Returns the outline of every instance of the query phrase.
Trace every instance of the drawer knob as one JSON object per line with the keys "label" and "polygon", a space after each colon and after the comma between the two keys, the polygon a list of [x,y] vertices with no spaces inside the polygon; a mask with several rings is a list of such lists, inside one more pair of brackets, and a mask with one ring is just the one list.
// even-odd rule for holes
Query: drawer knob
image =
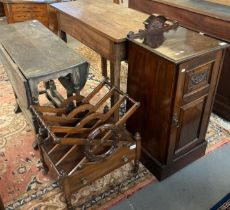
{"label": "drawer knob", "polygon": [[81,178],[81,182],[84,186],[85,185],[88,183],[86,179],[87,178]]}
{"label": "drawer knob", "polygon": [[123,158],[122,158],[125,163],[127,163],[129,160],[128,156],[123,156]]}

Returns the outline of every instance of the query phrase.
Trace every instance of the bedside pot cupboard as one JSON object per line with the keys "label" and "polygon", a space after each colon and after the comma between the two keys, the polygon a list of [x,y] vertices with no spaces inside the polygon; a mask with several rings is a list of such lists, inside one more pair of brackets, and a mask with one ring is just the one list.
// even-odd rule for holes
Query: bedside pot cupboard
{"label": "bedside pot cupboard", "polygon": [[153,173],[160,180],[165,178],[191,162],[204,155],[207,143],[205,137],[221,70],[222,59],[224,54],[223,48],[229,46],[225,43],[217,40],[180,27],[176,29],[164,34],[165,42],[159,47],[154,49],[142,43],[142,40],[138,39],[129,40],[128,45],[128,61],[129,65],[128,74],[128,85],[127,89],[130,96],[141,103],[141,105],[137,112],[128,120],[127,127],[131,132],[138,131],[142,137],[142,155],[141,160]]}
{"label": "bedside pot cupboard", "polygon": [[[230,0],[129,0],[129,7],[149,14],[157,13],[166,16],[171,19],[177,20],[181,26],[185,27],[198,32],[203,32],[208,35],[225,41],[230,43]],[[230,121],[230,89],[228,86],[230,74],[230,46],[225,53],[225,57],[223,62],[222,71],[219,81],[218,89],[217,89],[213,108],[213,112],[217,113],[219,115],[229,121]]]}

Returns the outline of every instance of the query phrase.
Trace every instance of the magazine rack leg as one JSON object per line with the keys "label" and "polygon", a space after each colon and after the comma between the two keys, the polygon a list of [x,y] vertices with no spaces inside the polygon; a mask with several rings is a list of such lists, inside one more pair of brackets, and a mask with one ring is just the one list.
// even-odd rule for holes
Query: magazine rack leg
{"label": "magazine rack leg", "polygon": [[139,163],[141,152],[141,137],[139,133],[137,133],[139,132],[135,133],[135,137],[134,138],[136,142],[136,155],[134,161],[134,165],[133,172],[136,173],[138,172],[139,168]]}
{"label": "magazine rack leg", "polygon": [[42,145],[44,138],[45,140],[45,135],[46,133],[44,128],[40,127],[39,129],[39,133],[37,135],[37,142],[38,148],[40,152],[40,160],[42,164],[43,168],[43,173],[44,175],[48,174],[49,169],[45,161],[44,157],[44,153],[43,153],[41,145]]}

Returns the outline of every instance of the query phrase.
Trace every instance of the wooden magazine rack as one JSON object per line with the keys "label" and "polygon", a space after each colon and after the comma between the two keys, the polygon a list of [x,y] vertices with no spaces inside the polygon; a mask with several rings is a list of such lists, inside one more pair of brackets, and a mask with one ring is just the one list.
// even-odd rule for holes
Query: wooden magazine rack
{"label": "wooden magazine rack", "polygon": [[[64,101],[62,105],[58,108],[46,106],[33,105],[31,108],[32,112],[37,120],[39,125],[39,133],[37,137],[38,144],[41,155],[41,160],[44,167],[44,172],[48,172],[48,170],[58,178],[62,185],[68,209],[72,209],[71,200],[71,194],[88,184],[129,162],[134,160],[134,170],[137,172],[141,148],[141,141],[138,133],[133,137],[125,128],[125,124],[127,120],[136,110],[140,105],[128,96],[115,87],[112,87],[108,81],[104,80],[86,97],[78,95],[73,96]],[[91,102],[101,89],[106,87],[108,91],[94,106]],[[125,112],[123,116],[115,117],[119,111],[123,103],[130,103],[130,108]],[[115,94],[120,94],[119,100],[114,105],[109,108],[108,102]],[[75,104],[74,108],[70,111],[68,107],[69,103]]]}

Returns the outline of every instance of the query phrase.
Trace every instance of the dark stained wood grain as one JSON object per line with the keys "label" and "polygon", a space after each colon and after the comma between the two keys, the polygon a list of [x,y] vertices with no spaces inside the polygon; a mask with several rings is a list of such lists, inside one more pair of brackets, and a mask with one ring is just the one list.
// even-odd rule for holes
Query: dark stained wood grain
{"label": "dark stained wood grain", "polygon": [[221,74],[219,83],[217,91],[213,110],[218,114],[229,121],[230,121],[230,90],[229,86],[230,70],[230,46],[226,51],[223,63],[222,73]]}
{"label": "dark stained wood grain", "polygon": [[[209,5],[212,9],[207,8],[205,9],[199,8],[199,3],[198,5],[194,3],[196,6],[195,8],[186,3],[186,1],[182,4],[183,1],[181,0],[179,2],[170,0],[164,1],[152,0],[130,0],[129,3],[130,8],[136,9],[149,14],[156,13],[164,15],[172,19],[179,21],[180,25],[187,27],[196,31],[200,31],[212,36],[223,39],[230,42],[230,23],[229,25],[230,17],[229,7],[225,7],[225,11],[222,15],[221,10],[219,10],[217,14],[214,10],[219,9],[218,6],[210,3]],[[215,25],[215,30],[212,29]],[[220,8],[224,6],[219,6]]]}
{"label": "dark stained wood grain", "polygon": [[[115,87],[113,87],[105,79],[87,96],[79,101],[79,106],[75,107],[70,113],[61,112],[62,115],[58,114],[63,110],[45,106],[32,106],[31,109],[37,120],[40,127],[39,132],[38,141],[42,163],[45,170],[50,169],[50,172],[56,174],[56,177],[62,185],[68,209],[71,209],[71,194],[88,184],[129,162],[133,160],[133,172],[136,173],[139,167],[139,161],[141,150],[141,138],[139,133],[133,136],[128,132],[124,126],[127,120],[139,107],[139,103],[135,101]],[[119,109],[124,101],[129,102],[133,105],[118,120],[111,118],[113,113]],[[102,113],[100,110],[104,109],[105,102],[117,91],[121,96],[120,102],[110,107],[107,106],[107,111]],[[110,91],[104,94],[98,102],[91,104],[90,102],[106,84]],[[66,124],[68,120],[76,120],[76,123]],[[96,120],[100,115],[100,121]],[[44,141],[47,137],[47,133],[49,139]]]}
{"label": "dark stained wood grain", "polygon": [[[168,31],[170,32],[165,32],[164,35],[165,40],[160,46],[156,48],[152,48],[146,45],[142,45],[142,46],[158,55],[167,59],[175,63],[181,63],[181,62],[208,52],[211,50],[209,49],[216,50],[220,49],[224,46],[227,46],[228,44],[222,41],[209,37],[203,35],[193,31],[187,29],[182,27],[178,27],[178,28]],[[133,40],[139,44],[142,44],[144,40],[138,39]]]}
{"label": "dark stained wood grain", "polygon": [[1,17],[5,16],[4,7],[2,2],[0,2],[0,17]]}
{"label": "dark stained wood grain", "polygon": [[[202,32],[213,37],[229,42],[230,42],[230,7],[223,4],[221,6],[220,1],[218,4],[208,1],[182,0],[129,0],[129,7],[151,14],[154,13],[162,14],[172,19],[179,21],[180,25],[191,29],[195,31]],[[222,72],[219,85],[217,92],[215,101],[213,111],[217,113],[226,119],[230,121],[230,96],[227,79],[225,79],[230,77],[229,63],[230,57],[230,50],[228,49],[225,55]]]}
{"label": "dark stained wood grain", "polygon": [[[206,145],[205,136],[217,86],[220,73],[220,68],[223,55],[223,51],[219,41],[193,32],[183,28],[183,31],[180,27],[176,30],[165,33],[165,41],[160,47],[153,49],[146,46],[139,40],[130,40],[128,50],[128,61],[129,65],[128,74],[128,94],[140,102],[141,106],[137,113],[133,115],[127,123],[127,127],[133,132],[136,130],[139,131],[142,137],[142,161],[159,179],[163,179],[201,156],[205,154]],[[174,57],[177,52],[182,52],[183,60],[178,53],[176,58]],[[190,49],[193,56],[188,51],[185,49]],[[204,43],[207,42],[208,46]]]}

